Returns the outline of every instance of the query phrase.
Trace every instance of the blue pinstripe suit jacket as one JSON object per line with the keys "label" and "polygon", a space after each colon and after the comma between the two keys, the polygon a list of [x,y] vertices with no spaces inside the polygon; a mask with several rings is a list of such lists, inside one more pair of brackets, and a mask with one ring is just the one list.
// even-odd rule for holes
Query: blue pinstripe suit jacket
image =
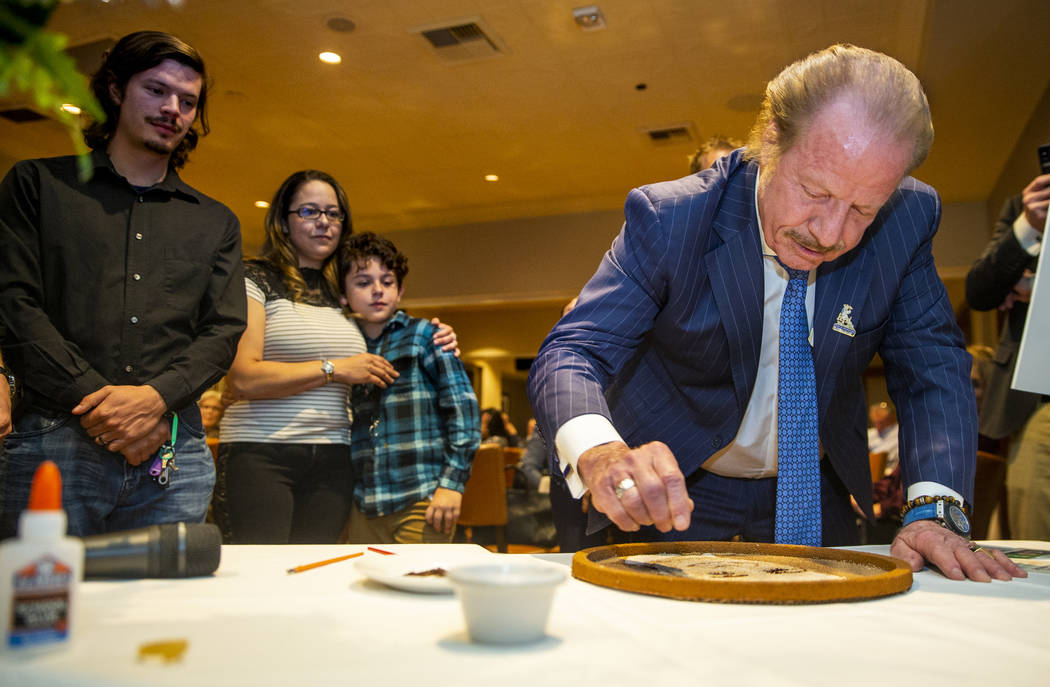
{"label": "blue pinstripe suit jacket", "polygon": [[[625,205],[625,225],[583,291],[576,306],[548,335],[531,369],[528,392],[542,433],[549,438],[568,419],[591,412],[608,417],[630,446],[656,440],[667,443],[687,476],[736,436],[757,375],[764,297],[761,249],[754,201],[757,168],[737,151],[705,173],[631,190]],[[969,374],[970,362],[945,289],[935,270],[930,246],[940,218],[940,202],[935,190],[908,176],[882,208],[857,248],[817,269],[813,328],[821,443],[835,470],[866,512],[871,512],[872,495],[866,433],[866,403],[861,375],[877,352],[883,358],[889,392],[898,409],[903,484],[929,480],[945,484],[971,500],[975,467],[977,416]],[[854,338],[831,329],[844,304],[853,306]]]}

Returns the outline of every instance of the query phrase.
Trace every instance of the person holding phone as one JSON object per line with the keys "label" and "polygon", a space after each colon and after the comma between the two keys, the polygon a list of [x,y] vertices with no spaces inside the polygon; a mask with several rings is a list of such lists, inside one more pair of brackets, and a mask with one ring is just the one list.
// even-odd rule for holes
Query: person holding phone
{"label": "person holding phone", "polygon": [[1042,243],[1050,200],[1050,144],[1039,148],[1041,171],[1021,192],[1006,201],[987,247],[966,276],[966,299],[971,308],[980,311],[998,309],[1007,313],[992,363],[988,365],[979,421],[979,433],[993,439],[1006,439],[1008,443],[1007,497],[1010,533],[1014,539],[1047,539],[1050,535],[1050,397],[1010,388],[1026,318],[1034,275]]}

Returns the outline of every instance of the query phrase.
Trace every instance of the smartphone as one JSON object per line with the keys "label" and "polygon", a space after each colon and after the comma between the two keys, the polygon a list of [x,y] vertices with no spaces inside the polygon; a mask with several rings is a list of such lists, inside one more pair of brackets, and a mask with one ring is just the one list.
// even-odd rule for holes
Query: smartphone
{"label": "smartphone", "polygon": [[1038,147],[1038,154],[1041,172],[1041,174],[1050,174],[1050,144],[1045,144]]}

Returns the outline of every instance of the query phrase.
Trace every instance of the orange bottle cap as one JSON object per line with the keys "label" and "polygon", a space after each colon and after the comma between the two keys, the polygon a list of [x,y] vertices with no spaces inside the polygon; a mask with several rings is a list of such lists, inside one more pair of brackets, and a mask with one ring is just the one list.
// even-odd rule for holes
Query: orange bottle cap
{"label": "orange bottle cap", "polygon": [[61,510],[61,477],[59,469],[53,461],[45,460],[40,464],[35,472],[31,488],[28,509],[36,511]]}

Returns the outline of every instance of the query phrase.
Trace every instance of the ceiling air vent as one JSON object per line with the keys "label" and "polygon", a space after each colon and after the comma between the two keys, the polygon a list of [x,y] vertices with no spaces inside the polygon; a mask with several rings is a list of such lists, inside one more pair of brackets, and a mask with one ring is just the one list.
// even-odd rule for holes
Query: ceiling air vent
{"label": "ceiling air vent", "polygon": [[436,55],[447,61],[460,62],[488,58],[509,52],[506,46],[484,22],[480,17],[470,17],[464,19],[410,28],[410,32],[419,33],[432,47]]}
{"label": "ceiling air vent", "polygon": [[642,131],[647,137],[651,144],[657,146],[663,146],[689,144],[694,144],[696,138],[692,122],[686,122],[657,127],[647,128],[643,128]]}

